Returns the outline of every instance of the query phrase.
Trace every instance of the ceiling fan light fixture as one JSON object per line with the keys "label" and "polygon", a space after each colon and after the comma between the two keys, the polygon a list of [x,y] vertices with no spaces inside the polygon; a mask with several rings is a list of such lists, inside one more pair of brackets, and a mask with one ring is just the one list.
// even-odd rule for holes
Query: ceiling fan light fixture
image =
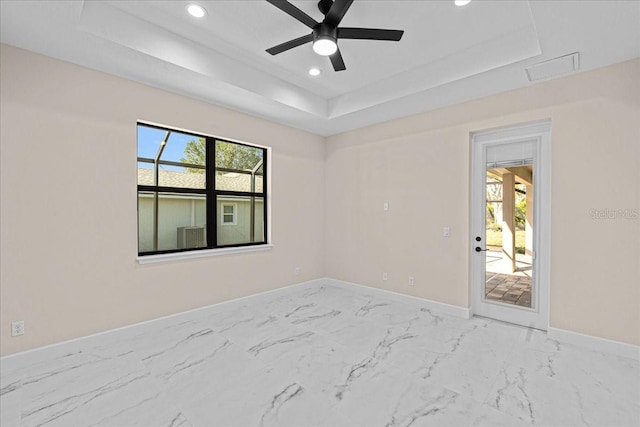
{"label": "ceiling fan light fixture", "polygon": [[307,34],[272,47],[265,51],[271,55],[275,55],[308,43],[312,43],[313,51],[322,56],[328,56],[335,72],[344,71],[346,67],[337,43],[338,39],[377,40],[393,41],[398,42],[404,34],[403,30],[372,28],[341,27],[339,26],[345,14],[349,9],[354,0],[320,0],[317,7],[325,17],[320,23],[287,0],[265,0],[312,30],[311,34]]}
{"label": "ceiling fan light fixture", "polygon": [[321,37],[315,40],[313,44],[313,49],[316,54],[323,56],[329,56],[333,54],[337,51],[337,45],[336,40],[326,36],[325,37]]}
{"label": "ceiling fan light fixture", "polygon": [[187,12],[192,16],[197,18],[201,18],[205,16],[206,14],[206,10],[201,6],[197,4],[188,4],[186,7]]}

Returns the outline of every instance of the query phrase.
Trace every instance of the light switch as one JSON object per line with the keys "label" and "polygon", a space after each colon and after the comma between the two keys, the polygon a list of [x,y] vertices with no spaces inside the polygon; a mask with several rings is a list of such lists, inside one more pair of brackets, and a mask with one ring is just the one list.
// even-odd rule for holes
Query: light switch
{"label": "light switch", "polygon": [[444,227],[443,230],[443,237],[450,237],[450,227]]}

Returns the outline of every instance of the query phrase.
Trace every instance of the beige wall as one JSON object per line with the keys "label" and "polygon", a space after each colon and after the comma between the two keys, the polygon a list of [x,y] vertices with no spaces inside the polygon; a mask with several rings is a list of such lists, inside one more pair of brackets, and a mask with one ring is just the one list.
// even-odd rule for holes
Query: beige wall
{"label": "beige wall", "polygon": [[[553,129],[551,326],[639,345],[640,341],[640,219],[593,220],[591,209],[640,209],[640,60],[535,85],[519,90],[331,137],[326,139],[228,110],[3,45],[0,60],[1,125],[0,129],[1,351],[4,355],[319,277],[326,276],[410,294],[464,307],[469,306],[469,132],[551,118]],[[272,235],[273,251],[142,266],[136,263],[136,120],[144,120],[273,147]],[[11,339],[9,325],[12,320],[25,320],[27,334]],[[451,238],[441,238],[442,226],[452,227]],[[410,274],[416,278],[415,288],[406,286]],[[390,274],[387,282],[380,281],[383,270]],[[382,209],[384,200],[391,204],[386,215]],[[296,266],[302,267],[300,277],[292,274]]]}
{"label": "beige wall", "polygon": [[[324,141],[321,137],[73,65],[3,45],[1,47],[1,89],[1,290],[1,351],[4,355],[295,283],[323,276],[323,235]],[[137,264],[136,197],[136,124],[138,119],[273,147],[272,235],[273,251],[141,266]],[[26,320],[26,335],[15,338],[10,337],[10,322],[16,320]],[[296,265],[301,268],[300,276],[293,276]]]}
{"label": "beige wall", "polygon": [[[325,234],[326,276],[418,296],[464,307],[469,306],[469,157],[471,132],[546,119],[552,119],[552,247],[550,297],[550,326],[640,345],[640,219],[593,220],[591,209],[640,209],[640,59],[609,67],[535,85],[522,89],[374,126],[328,138],[326,160]],[[441,238],[443,226],[451,226],[451,238]],[[408,287],[408,276],[415,276],[416,286]],[[383,201],[390,202],[390,211],[383,212]],[[389,280],[382,282],[382,272],[388,272]]]}

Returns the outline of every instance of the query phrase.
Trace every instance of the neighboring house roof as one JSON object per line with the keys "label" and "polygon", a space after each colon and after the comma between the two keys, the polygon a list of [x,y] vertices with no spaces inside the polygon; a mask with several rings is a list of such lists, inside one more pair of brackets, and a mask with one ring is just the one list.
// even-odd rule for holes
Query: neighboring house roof
{"label": "neighboring house roof", "polygon": [[[190,188],[205,189],[205,174],[165,170],[159,169],[159,185],[169,187]],[[223,172],[216,175],[216,186],[218,190],[241,191],[251,191],[251,175],[247,174],[231,172]],[[138,168],[138,185],[154,185],[154,173],[153,169],[145,168]],[[261,176],[256,176],[255,188],[255,192],[262,192],[263,186],[263,180]]]}

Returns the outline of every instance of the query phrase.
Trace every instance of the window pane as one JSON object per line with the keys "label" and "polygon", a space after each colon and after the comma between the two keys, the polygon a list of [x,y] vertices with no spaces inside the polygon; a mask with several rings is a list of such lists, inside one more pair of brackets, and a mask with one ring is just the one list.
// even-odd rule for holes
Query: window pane
{"label": "window pane", "polygon": [[261,170],[264,150],[262,149],[224,141],[216,141],[216,189],[221,190],[252,192],[262,191],[262,183]]}
{"label": "window pane", "polygon": [[223,208],[225,214],[233,214],[234,208],[234,206],[232,205],[224,205]]}
{"label": "window pane", "polygon": [[139,252],[149,252],[163,250],[205,247],[206,243],[206,205],[204,196],[195,194],[191,195],[175,194],[159,194],[158,215],[157,246],[154,248],[154,236],[156,232],[154,224],[155,210],[155,193],[149,192],[140,192],[138,198],[139,226]]}
{"label": "window pane", "polygon": [[[218,222],[226,225],[218,227],[217,234],[219,246],[258,242],[264,242],[263,198],[259,197],[241,197],[217,196],[217,202]],[[222,207],[222,203],[232,203],[236,204],[235,224],[226,224],[229,216],[233,222],[233,215],[224,215]]]}
{"label": "window pane", "polygon": [[148,192],[138,192],[138,252],[149,252],[154,250],[153,234],[154,232],[154,201],[155,203],[154,193]]}
{"label": "window pane", "polygon": [[[138,162],[138,185],[155,185],[172,187],[205,189],[206,138],[191,135],[171,130],[158,129],[138,124],[138,159],[146,159],[152,162]],[[158,182],[155,182],[155,159],[158,159]]]}

